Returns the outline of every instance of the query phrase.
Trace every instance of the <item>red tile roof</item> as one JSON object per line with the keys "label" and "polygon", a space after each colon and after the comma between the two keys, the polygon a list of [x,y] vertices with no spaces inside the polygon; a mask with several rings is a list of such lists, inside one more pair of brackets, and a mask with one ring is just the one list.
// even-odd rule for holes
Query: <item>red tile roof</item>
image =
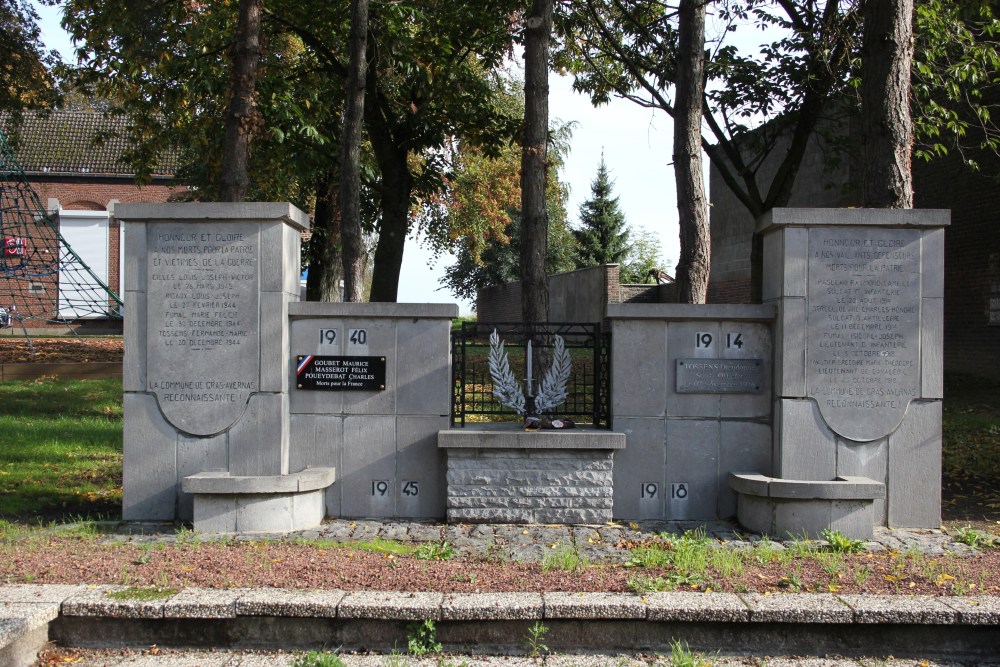
{"label": "red tile roof", "polygon": [[[13,146],[20,166],[27,174],[42,175],[98,175],[133,176],[136,171],[123,160],[122,156],[130,142],[127,135],[128,122],[126,118],[97,111],[67,110],[24,112],[21,122],[15,125],[10,114],[0,113],[0,126]],[[160,157],[160,162],[153,170],[153,176],[172,176],[177,172],[179,157],[177,151],[167,150]]]}

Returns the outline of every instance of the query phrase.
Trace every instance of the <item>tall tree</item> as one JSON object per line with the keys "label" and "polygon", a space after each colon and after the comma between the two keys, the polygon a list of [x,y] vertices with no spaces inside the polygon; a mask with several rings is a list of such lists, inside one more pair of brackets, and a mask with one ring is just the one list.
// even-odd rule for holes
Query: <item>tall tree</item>
{"label": "tall tree", "polygon": [[345,286],[344,299],[349,302],[363,301],[364,265],[365,267],[360,205],[361,169],[360,152],[365,105],[365,89],[368,77],[367,55],[368,9],[368,0],[351,0],[351,28],[349,42],[350,57],[346,95],[341,165],[340,194],[343,247],[342,257]]}
{"label": "tall tree", "polygon": [[249,187],[248,164],[252,137],[260,125],[255,102],[257,72],[261,53],[260,40],[263,0],[239,0],[239,14],[231,56],[232,64],[229,91],[229,102],[225,120],[225,137],[220,178],[219,197],[221,201],[236,202],[243,201]]}
{"label": "tall tree", "polygon": [[[512,211],[510,221],[504,229],[504,235],[499,238],[491,238],[475,257],[466,239],[460,240],[455,250],[456,261],[447,267],[440,282],[456,296],[475,302],[478,290],[519,280],[522,226],[516,211]],[[547,276],[570,271],[576,267],[573,249],[573,238],[564,216],[560,216],[550,205],[547,236],[549,244],[546,250],[546,264]]]}
{"label": "tall tree", "polygon": [[16,114],[25,109],[50,106],[57,98],[57,91],[51,71],[58,59],[51,53],[44,50],[38,25],[38,15],[31,3],[25,0],[0,0],[0,51],[3,61],[0,65],[0,111],[8,111]]}
{"label": "tall tree", "polygon": [[553,0],[533,0],[525,20],[525,111],[522,141],[521,188],[522,237],[520,267],[522,290],[522,316],[525,322],[544,322],[548,320],[549,300],[545,266],[545,254],[547,246],[547,224],[545,203],[548,138],[548,94],[549,46],[553,17]]}
{"label": "tall tree", "polygon": [[[728,187],[754,217],[787,202],[807,145],[832,96],[845,89],[860,13],[852,0],[829,0],[821,5],[811,0],[784,0],[775,4],[749,0],[732,0],[716,5],[724,34],[741,23],[752,22],[785,32],[782,38],[761,46],[759,55],[742,53],[732,45],[721,42],[715,46],[712,59],[705,65],[705,78],[716,83],[703,88],[702,114],[711,137],[701,137],[701,146]],[[677,121],[683,97],[676,87],[681,68],[679,38],[678,15],[662,0],[573,0],[560,22],[564,48],[559,61],[576,73],[575,88],[588,93],[597,105],[616,95],[645,107],[663,110]],[[684,225],[706,240],[705,252],[689,243],[689,258],[678,263],[678,273],[707,273],[707,239],[700,218]],[[780,144],[782,148],[774,176],[768,183],[757,180],[766,160]],[[705,194],[681,194],[683,187],[697,188],[693,180],[688,187],[679,185],[679,197],[694,201]],[[689,148],[675,149],[677,160],[694,153]],[[759,286],[760,266],[756,261],[754,283]]]}
{"label": "tall tree", "polygon": [[[520,264],[523,228],[520,218],[520,191],[516,180],[508,187],[510,178],[516,176],[521,156],[517,146],[511,146],[495,158],[490,158],[475,150],[464,156],[451,184],[446,202],[447,212],[455,229],[478,229],[484,215],[493,216],[499,206],[505,221],[496,229],[494,220],[489,221],[488,233],[457,233],[449,247],[457,260],[446,268],[441,283],[459,297],[474,301],[478,290],[487,287],[520,280]],[[568,226],[565,206],[566,191],[557,178],[562,156],[554,150],[549,168],[549,186],[546,191],[547,242],[545,268],[548,275],[569,271],[577,268],[574,238]]]}
{"label": "tall tree", "polygon": [[882,208],[913,208],[911,161],[913,138],[911,115],[911,67],[913,55],[913,0],[866,0],[864,7],[864,21],[862,57],[863,195],[864,206]]}
{"label": "tall tree", "polygon": [[710,234],[701,158],[705,51],[705,17],[707,0],[680,0],[678,22],[676,105],[674,124],[673,153],[680,235],[680,254],[677,268],[678,298],[681,303],[706,303],[710,263]]}
{"label": "tall tree", "polygon": [[319,180],[316,187],[316,200],[310,239],[308,243],[308,272],[305,298],[309,301],[331,302],[340,300],[340,282],[342,273],[341,242],[341,211],[338,200],[339,191],[337,170],[332,163],[330,169]]}
{"label": "tall tree", "polygon": [[[368,142],[363,145],[362,210],[366,234],[378,234],[373,282],[376,298],[395,301],[403,246],[418,202],[441,190],[446,171],[440,150],[454,136],[487,147],[497,147],[515,135],[520,121],[497,107],[493,83],[514,42],[510,25],[521,0],[484,0],[474,8],[445,0],[403,0],[369,7],[369,63],[364,116]],[[67,23],[85,61],[84,78],[115,101],[116,110],[130,115],[130,155],[147,177],[168,140],[181,147],[185,160],[184,178],[198,176],[196,198],[216,197],[219,179],[203,177],[218,174],[222,150],[218,129],[224,114],[228,68],[225,56],[231,48],[236,20],[235,3],[194,3],[183,0],[67,0]],[[316,187],[333,164],[339,164],[347,72],[348,0],[320,4],[268,0],[261,28],[265,39],[257,85],[262,123],[249,163],[252,197],[286,198],[307,209],[314,204]]]}
{"label": "tall tree", "polygon": [[[519,174],[521,147],[513,141],[496,152],[486,152],[480,147],[459,142],[453,149],[450,174],[441,196],[425,201],[421,215],[421,227],[436,254],[454,253],[456,262],[447,267],[441,283],[459,297],[474,301],[479,289],[520,279],[521,224],[520,219],[521,194]],[[568,225],[565,205],[568,195],[567,189],[559,180],[559,172],[569,148],[572,124],[550,128],[546,214],[548,225],[545,269],[549,275],[576,269],[575,241]],[[523,118],[523,95],[519,82],[511,82],[510,90],[501,97]]]}
{"label": "tall tree", "polygon": [[581,227],[572,231],[577,243],[578,266],[583,267],[605,264],[618,264],[624,260],[629,250],[629,234],[624,215],[620,209],[618,198],[613,196],[613,183],[610,178],[605,161],[602,154],[596,178],[591,182],[591,196],[580,206],[580,217]]}
{"label": "tall tree", "polygon": [[508,27],[518,0],[483,0],[472,12],[467,5],[439,0],[423,2],[384,3],[370,9],[370,62],[379,64],[368,69],[365,106],[365,128],[379,177],[372,190],[379,207],[371,296],[372,301],[395,301],[405,244],[419,201],[441,191],[446,173],[442,150],[451,138],[459,136],[472,143],[494,148],[515,135],[514,119],[497,107],[496,73],[509,53],[513,41]]}

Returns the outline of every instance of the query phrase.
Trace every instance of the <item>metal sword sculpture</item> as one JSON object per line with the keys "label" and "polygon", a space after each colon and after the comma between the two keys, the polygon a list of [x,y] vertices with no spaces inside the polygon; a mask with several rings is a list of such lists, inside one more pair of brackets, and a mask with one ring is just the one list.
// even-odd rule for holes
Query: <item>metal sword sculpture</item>
{"label": "metal sword sculpture", "polygon": [[[561,336],[555,335],[552,364],[540,383],[537,394],[533,394],[532,353],[532,344],[530,338],[526,346],[527,372],[526,382],[527,396],[534,398],[532,412],[536,415],[551,411],[562,404],[568,396],[566,388],[571,370],[571,359]],[[498,333],[495,329],[490,338],[489,368],[494,388],[493,393],[501,404],[516,411],[520,415],[524,415],[526,411],[525,394],[509,366],[508,357],[504,349],[504,342],[500,340]]]}

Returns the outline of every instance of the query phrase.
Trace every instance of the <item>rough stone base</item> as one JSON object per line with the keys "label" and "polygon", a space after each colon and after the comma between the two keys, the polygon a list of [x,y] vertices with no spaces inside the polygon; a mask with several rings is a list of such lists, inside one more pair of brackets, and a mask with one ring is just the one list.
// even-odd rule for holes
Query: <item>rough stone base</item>
{"label": "rough stone base", "polygon": [[[613,493],[613,451],[623,444],[624,434],[584,432],[577,434],[561,433],[554,439],[547,433],[536,439],[530,434],[514,432],[504,434],[490,433],[479,440],[470,437],[470,432],[447,437],[443,431],[439,436],[439,446],[448,448],[447,497],[447,517],[449,522],[478,523],[529,523],[562,524],[604,523],[612,519]],[[584,436],[578,439],[581,449],[574,448],[574,435]]]}

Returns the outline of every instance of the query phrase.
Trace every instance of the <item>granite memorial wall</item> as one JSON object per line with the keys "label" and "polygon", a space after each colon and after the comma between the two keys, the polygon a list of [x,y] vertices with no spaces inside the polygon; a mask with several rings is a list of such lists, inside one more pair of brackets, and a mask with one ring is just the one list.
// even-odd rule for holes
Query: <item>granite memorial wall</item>
{"label": "granite memorial wall", "polygon": [[[778,307],[774,378],[774,457],[771,475],[776,479],[835,484],[796,486],[780,482],[765,492],[774,499],[769,502],[748,501],[752,514],[740,520],[776,531],[785,525],[830,526],[857,535],[867,524],[932,528],[940,526],[943,291],[944,229],[949,220],[948,211],[865,209],[775,209],[758,221],[758,232],[764,236],[764,301]],[[813,494],[815,502],[803,502],[787,495]],[[749,495],[760,497],[760,488]]]}
{"label": "granite memorial wall", "polygon": [[[736,514],[751,527],[768,532],[825,526],[863,535],[873,525],[936,526],[940,519],[940,457],[942,272],[944,211],[777,209],[760,221],[765,247],[764,305],[700,306],[669,304],[610,304],[606,312],[613,332],[611,409],[614,430],[626,436],[607,448],[612,484],[586,493],[612,495],[615,518],[711,520]],[[194,519],[197,528],[216,531],[289,529],[320,521],[323,516],[440,518],[474,498],[448,503],[447,447],[438,447],[439,433],[448,429],[452,382],[448,336],[454,305],[298,303],[299,237],[309,218],[289,204],[121,205],[116,212],[126,226],[126,308],[124,517],[131,519]],[[473,454],[473,458],[544,460],[548,455]],[[560,489],[559,506],[573,506],[566,489]]]}

